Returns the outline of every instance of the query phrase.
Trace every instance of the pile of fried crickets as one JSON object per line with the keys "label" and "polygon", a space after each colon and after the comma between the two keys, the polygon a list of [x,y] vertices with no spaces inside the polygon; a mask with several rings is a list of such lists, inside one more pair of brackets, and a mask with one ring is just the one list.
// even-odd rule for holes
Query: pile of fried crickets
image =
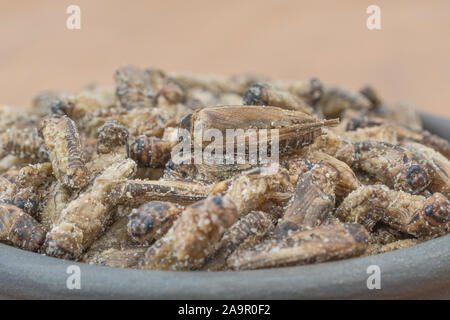
{"label": "pile of fried crickets", "polygon": [[[115,71],[115,90],[91,84],[78,94],[56,91],[43,92],[34,98],[31,110],[0,106],[0,241],[23,249],[61,258],[117,267],[165,270],[241,270],[306,264],[380,253],[410,246],[446,234],[450,228],[450,143],[424,130],[416,112],[407,104],[385,104],[370,85],[355,93],[341,87],[324,85],[317,79],[302,81],[273,81],[263,76],[250,74],[228,77],[165,72],[161,70],[124,66]],[[173,149],[180,144],[180,129],[190,134],[189,148],[207,149],[213,141],[202,141],[195,146],[197,127],[213,129],[225,136],[226,130],[277,130],[278,167],[249,161],[250,148],[244,147],[244,160],[238,163],[198,161],[174,161]],[[234,153],[245,140],[223,141],[223,148]],[[272,134],[265,142],[274,142]]]}

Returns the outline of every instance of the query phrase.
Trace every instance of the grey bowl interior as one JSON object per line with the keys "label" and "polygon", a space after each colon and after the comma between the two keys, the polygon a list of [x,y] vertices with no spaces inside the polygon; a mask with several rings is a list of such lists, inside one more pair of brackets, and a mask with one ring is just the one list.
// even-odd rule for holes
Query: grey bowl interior
{"label": "grey bowl interior", "polygon": [[[450,299],[450,234],[410,248],[373,256],[312,265],[261,270],[232,272],[178,272],[134,270],[96,266],[57,259],[28,252],[0,244],[0,298],[63,299],[253,299],[330,299],[431,298]],[[450,140],[450,120],[422,114],[425,127],[430,131]],[[66,272],[69,265],[78,265],[81,271],[81,289],[67,289],[66,282],[69,276]],[[380,266],[381,273],[381,289],[367,289],[368,276],[367,268],[372,265]]]}

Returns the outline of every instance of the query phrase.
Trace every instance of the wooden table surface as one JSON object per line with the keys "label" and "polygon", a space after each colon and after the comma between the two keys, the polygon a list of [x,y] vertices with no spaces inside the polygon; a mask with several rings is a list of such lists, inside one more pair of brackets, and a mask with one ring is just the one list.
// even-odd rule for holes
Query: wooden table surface
{"label": "wooden table surface", "polygon": [[[393,1],[331,1],[303,1],[281,0],[268,1],[246,0],[211,1],[201,0],[177,1],[76,0],[72,1],[51,0],[29,1],[0,1],[0,104],[29,105],[34,94],[43,89],[66,89],[73,92],[94,81],[111,85],[113,71],[118,65],[132,63],[141,66],[158,66],[171,71],[187,71],[230,74],[248,71],[263,73],[278,79],[301,79],[316,76],[326,83],[333,83],[356,89],[367,83],[373,83],[388,102],[407,100],[422,110],[450,118],[450,37],[449,0],[418,1],[397,0]],[[371,31],[366,28],[366,7],[375,3],[381,7],[381,30]],[[66,7],[75,3],[81,7],[81,30],[67,30],[66,25]]]}

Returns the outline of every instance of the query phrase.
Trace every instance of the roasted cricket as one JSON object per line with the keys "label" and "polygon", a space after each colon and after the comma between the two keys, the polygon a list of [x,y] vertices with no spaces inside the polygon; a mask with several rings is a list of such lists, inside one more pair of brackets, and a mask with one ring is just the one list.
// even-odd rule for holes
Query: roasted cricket
{"label": "roasted cricket", "polygon": [[43,243],[45,239],[46,232],[38,222],[29,215],[24,212],[16,206],[0,202],[0,241],[4,241],[9,242],[16,246],[25,250],[34,251],[38,251]]}
{"label": "roasted cricket", "polygon": [[153,98],[162,86],[162,83],[166,77],[163,71],[154,69],[142,70],[134,66],[124,66],[116,70],[114,77],[116,82],[116,96],[121,106],[126,109],[141,108],[148,108],[153,106]]}
{"label": "roasted cricket", "polygon": [[[319,119],[299,111],[285,110],[277,107],[259,106],[223,106],[221,107],[209,107],[195,111],[192,115],[184,119],[180,125],[191,133],[193,144],[199,144],[203,147],[207,146],[209,141],[203,139],[199,134],[209,129],[217,130],[225,138],[230,130],[261,130],[266,129],[269,131],[266,139],[269,145],[271,141],[270,129],[277,129],[280,153],[284,153],[293,152],[314,142],[315,138],[323,134],[324,127],[333,127],[339,123],[337,119],[331,120],[327,120]],[[223,140],[224,147],[231,146],[235,146],[236,142]]]}
{"label": "roasted cricket", "polygon": [[44,138],[45,145],[50,152],[50,159],[52,163],[53,171],[54,175],[61,183],[70,188],[75,189],[81,189],[87,184],[87,174],[84,162],[81,156],[82,155],[80,137],[76,125],[71,119],[66,116],[46,116],[41,122],[41,131]]}
{"label": "roasted cricket", "polygon": [[105,123],[100,127],[98,131],[97,146],[97,152],[100,154],[105,154],[117,151],[116,149],[122,146],[126,145],[129,137],[129,133],[127,128],[120,123],[116,121],[109,121]]}
{"label": "roasted cricket", "polygon": [[134,172],[136,165],[132,160],[123,160],[108,168],[95,180],[89,189],[67,205],[61,213],[52,229],[48,233],[45,245],[47,254],[54,256],[61,257],[78,258],[85,249],[90,246],[104,229],[110,217],[111,208],[116,205],[116,199],[110,196],[111,188],[121,179],[125,179],[131,176]]}
{"label": "roasted cricket", "polygon": [[320,104],[324,115],[327,118],[334,118],[339,116],[344,110],[351,109],[365,111],[369,110],[373,107],[371,103],[363,94],[356,92],[352,92],[344,88],[333,86],[325,86],[323,96],[320,100]]}
{"label": "roasted cricket", "polygon": [[166,234],[150,247],[146,253],[142,262],[141,267],[145,269],[172,270],[190,270],[200,268],[204,262],[206,257],[214,251],[216,245],[220,240],[225,232],[236,220],[238,216],[236,205],[231,200],[226,197],[218,196],[213,196],[199,202],[195,203],[188,207],[182,212],[180,217],[169,230]]}
{"label": "roasted cricket", "polygon": [[29,162],[36,161],[44,161],[48,159],[48,155],[46,151],[43,147],[43,143],[41,138],[39,137],[37,129],[8,129],[8,130],[0,134],[0,156],[7,154],[17,156],[17,157],[29,159]]}
{"label": "roasted cricket", "polygon": [[394,132],[400,142],[416,142],[432,148],[446,157],[450,159],[450,142],[425,130],[416,128],[412,128],[406,124],[400,124],[389,119],[362,115],[351,118],[347,125],[347,130],[350,131],[356,130],[360,128],[379,127],[380,126]]}
{"label": "roasted cricket", "polygon": [[284,235],[290,231],[301,230],[317,226],[323,223],[332,211],[335,205],[335,190],[339,177],[339,172],[332,166],[325,162],[320,162],[304,175],[304,177],[298,183],[296,189],[295,194],[292,200],[277,227],[276,232],[279,235]]}
{"label": "roasted cricket", "polygon": [[306,152],[322,151],[346,163],[354,170],[360,170],[375,178],[376,180],[397,190],[401,190],[416,194],[423,192],[431,182],[430,168],[420,161],[414,153],[400,146],[391,143],[373,140],[367,140],[354,142],[330,133],[326,136],[320,137]]}
{"label": "roasted cricket", "polygon": [[316,106],[323,96],[323,85],[319,79],[315,78],[310,79],[305,81],[282,81],[278,80],[269,82],[273,87],[282,90],[287,91],[294,95],[299,97],[315,108],[317,113]]}
{"label": "roasted cricket", "polygon": [[162,237],[172,225],[174,221],[178,218],[179,214],[182,210],[179,206],[169,202],[152,201],[144,204],[138,208],[133,210],[129,217],[127,228],[129,234],[137,242],[145,244],[149,244],[154,240],[156,240]]}
{"label": "roasted cricket", "polygon": [[286,170],[281,168],[274,168],[273,165],[250,170],[229,180],[222,181],[214,186],[211,191],[214,194],[224,194],[235,203],[239,216],[243,216],[251,211],[259,208],[266,201],[276,198],[278,192],[288,192],[292,190],[292,186],[289,180]]}
{"label": "roasted cricket", "polygon": [[211,270],[209,271],[226,269],[226,260],[235,250],[242,246],[251,246],[257,243],[272,230],[275,224],[274,217],[267,213],[260,211],[253,211],[241,218],[226,231],[217,247],[217,250],[208,258],[206,263],[202,267],[203,270]]}
{"label": "roasted cricket", "polygon": [[170,160],[173,143],[169,141],[143,135],[136,138],[128,143],[127,147],[127,151],[128,157],[136,161],[139,166],[156,168],[161,167],[165,167],[166,163]]}
{"label": "roasted cricket", "polygon": [[445,157],[441,154],[433,149],[418,143],[409,142],[402,145],[406,149],[415,153],[417,158],[425,164],[429,169],[431,176],[431,182],[429,187],[430,191],[435,192],[439,192],[443,194],[448,197],[450,197],[450,160]]}
{"label": "roasted cricket", "polygon": [[428,198],[422,196],[414,195],[401,191],[397,191],[391,190],[385,186],[380,185],[364,186],[354,191],[347,197],[336,211],[336,215],[342,220],[346,222],[355,222],[363,224],[370,230],[374,227],[377,222],[381,221],[393,228],[421,239],[439,236],[448,232],[450,227],[450,203],[448,198],[437,192]]}
{"label": "roasted cricket", "polygon": [[278,242],[268,242],[255,247],[251,249],[245,249],[236,251],[227,259],[227,263],[230,268],[239,270],[248,269],[253,269],[286,266],[321,262],[338,259],[348,258],[362,254],[368,246],[369,234],[365,228],[358,224],[347,224],[337,224],[317,227],[310,230],[293,232],[284,239]]}

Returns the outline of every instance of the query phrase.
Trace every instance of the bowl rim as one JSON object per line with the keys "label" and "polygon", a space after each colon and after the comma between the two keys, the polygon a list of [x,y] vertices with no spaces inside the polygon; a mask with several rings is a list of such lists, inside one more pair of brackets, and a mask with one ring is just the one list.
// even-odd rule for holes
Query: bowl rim
{"label": "bowl rim", "polygon": [[[59,299],[245,299],[371,299],[394,298],[450,298],[450,234],[404,249],[371,256],[354,258],[317,264],[259,270],[210,272],[206,271],[161,271],[114,268],[58,259],[22,250],[0,243],[0,298]],[[450,120],[421,113],[425,128],[450,140]],[[66,283],[70,275],[67,271],[68,266],[79,266],[81,274],[81,289],[68,289]],[[367,288],[367,280],[371,274],[367,269],[371,265],[379,266],[381,273],[381,290]]]}

